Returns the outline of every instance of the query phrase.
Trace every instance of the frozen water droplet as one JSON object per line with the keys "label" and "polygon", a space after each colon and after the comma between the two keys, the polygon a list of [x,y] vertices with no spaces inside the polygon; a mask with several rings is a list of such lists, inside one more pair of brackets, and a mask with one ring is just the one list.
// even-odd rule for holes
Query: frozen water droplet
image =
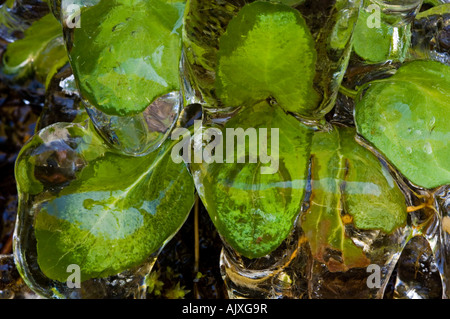
{"label": "frozen water droplet", "polygon": [[431,144],[428,141],[424,146],[423,148],[424,152],[428,154],[432,154],[433,151],[432,148]]}
{"label": "frozen water droplet", "polygon": [[65,94],[70,95],[74,95],[74,94],[78,95],[78,90],[75,83],[75,79],[73,74],[68,77],[64,79],[61,80],[59,84],[60,88],[62,89]]}
{"label": "frozen water droplet", "polygon": [[434,116],[433,116],[430,121],[429,123],[429,127],[432,128],[435,124],[436,120]]}
{"label": "frozen water droplet", "polygon": [[132,116],[112,116],[104,113],[88,103],[88,101],[84,101],[90,118],[99,131],[103,138],[112,146],[125,154],[132,155],[142,155],[147,154],[155,150],[166,140],[175,124],[182,107],[182,96],[178,91],[174,91],[156,99],[147,109],[140,113]]}
{"label": "frozen water droplet", "polygon": [[431,272],[435,272],[438,271],[437,265],[433,263],[433,264],[430,265],[430,270]]}
{"label": "frozen water droplet", "polygon": [[414,290],[409,290],[406,295],[409,299],[423,299],[421,295],[420,295]]}

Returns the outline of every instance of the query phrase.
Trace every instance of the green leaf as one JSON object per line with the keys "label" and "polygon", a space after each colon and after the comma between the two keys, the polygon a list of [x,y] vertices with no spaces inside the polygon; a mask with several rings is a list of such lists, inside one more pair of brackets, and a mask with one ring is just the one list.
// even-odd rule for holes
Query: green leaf
{"label": "green leaf", "polygon": [[15,0],[6,0],[4,4],[3,5],[7,7],[12,8],[13,5]]}
{"label": "green leaf", "polygon": [[29,22],[31,21],[26,18],[18,16],[16,11],[14,7],[15,0],[5,0],[0,6],[0,25],[2,29],[2,40],[7,42],[11,41],[15,41],[17,38],[17,33],[24,32],[29,26]]}
{"label": "green leaf", "polygon": [[[384,13],[376,14],[376,12],[367,11],[368,6],[360,11],[354,32],[353,39],[353,48],[356,54],[366,61],[372,63],[377,63],[392,59],[403,62],[410,43],[411,33],[410,25],[394,26],[386,23],[382,17]],[[376,26],[376,20],[378,20],[380,26]]]}
{"label": "green leaf", "polygon": [[[275,250],[289,234],[300,211],[304,191],[312,130],[303,125],[293,117],[285,114],[279,107],[272,107],[266,102],[262,102],[252,107],[244,108],[227,122],[222,131],[223,154],[235,156],[234,162],[227,160],[223,163],[217,162],[211,163],[191,164],[197,190],[213,222],[224,239],[238,252],[248,258],[262,257]],[[230,130],[240,128],[244,131],[255,129],[258,141],[245,142],[245,147],[240,150],[237,146],[232,150],[226,150],[225,144],[234,137]],[[259,144],[267,140],[267,155],[273,156],[271,163],[264,164],[261,155],[265,153]],[[258,155],[249,147],[259,145]],[[261,167],[268,168],[271,164],[273,169],[263,173]],[[267,139],[259,129],[267,128]],[[279,136],[277,141],[276,132],[271,129],[278,129]],[[222,147],[217,145],[216,154]],[[279,156],[275,156],[277,146]],[[254,162],[249,159],[251,154]],[[238,163],[239,158],[242,163]]]}
{"label": "green leaf", "polygon": [[355,1],[341,0],[337,0],[335,4],[336,20],[329,38],[329,43],[332,49],[337,50],[344,50],[350,42],[355,28],[356,23],[358,20],[360,9],[360,0]]}
{"label": "green leaf", "polygon": [[316,53],[313,39],[304,19],[298,11],[285,5],[266,2],[257,1],[243,7],[228,25],[227,30],[221,37],[219,43],[217,74],[217,93],[227,107],[236,107],[244,105],[250,105],[270,97],[275,99],[284,110],[307,115],[317,106],[319,97],[313,88],[313,81],[315,74]]}
{"label": "green leaf", "polygon": [[184,2],[160,0],[102,0],[96,5],[81,9],[81,28],[74,28],[73,45],[70,51],[71,64],[82,95],[93,105],[107,114],[124,116],[139,113],[148,107],[155,99],[168,93],[179,89],[179,78],[178,71],[181,52],[181,27],[184,8]]}
{"label": "green leaf", "polygon": [[429,17],[435,15],[441,15],[450,13],[450,3],[444,3],[446,4],[441,4],[433,7],[425,11],[421,12],[418,15],[417,13],[416,19],[418,20]]}
{"label": "green leaf", "polygon": [[[73,180],[58,193],[51,192],[57,185],[54,181],[30,203],[21,203],[21,208],[34,207],[32,211],[35,215],[34,230],[37,243],[37,261],[41,270],[48,278],[62,282],[67,280],[67,266],[73,264],[80,266],[82,281],[114,275],[141,264],[177,232],[187,217],[194,203],[194,185],[185,164],[176,164],[170,159],[171,143],[165,143],[157,153],[142,157],[128,157],[111,152],[93,133],[76,124],[64,125],[60,123],[58,127],[52,126],[40,132],[44,143],[23,151],[18,166],[25,162],[35,163],[43,160],[48,163],[42,156],[49,153],[59,154],[57,158],[69,162],[63,167],[70,167],[84,165]],[[25,191],[30,188],[23,187],[30,184],[26,175],[21,174],[17,176],[20,190]],[[63,135],[70,134],[70,139],[49,140]],[[47,147],[51,149],[46,153],[42,151]],[[28,198],[27,194],[21,193],[21,197]],[[39,199],[39,206],[35,202]]]}
{"label": "green leaf", "polygon": [[304,2],[306,0],[268,0],[271,2],[276,2],[280,3],[294,7]]}
{"label": "green leaf", "polygon": [[[18,193],[26,193],[32,195],[36,195],[42,192],[44,188],[42,183],[36,179],[35,174],[34,163],[31,161],[17,161],[15,169],[15,177],[18,182]],[[42,139],[38,136],[34,136],[27,144],[26,148],[32,148],[36,147],[42,143]]]}
{"label": "green leaf", "polygon": [[[346,271],[351,268],[358,267],[367,267],[370,263],[362,248],[356,245],[346,233],[345,226],[351,223],[357,228],[363,230],[379,230],[388,234],[400,227],[405,225],[407,216],[405,199],[398,186],[387,170],[372,153],[360,145],[355,140],[356,131],[352,128],[345,128],[335,127],[332,132],[316,132],[313,138],[311,152],[311,192],[309,209],[302,216],[302,221],[301,225],[309,242],[313,257],[319,261],[327,265],[330,271]],[[341,260],[325,257],[334,251],[341,256]]]}
{"label": "green leaf", "polygon": [[52,14],[48,14],[34,23],[25,32],[24,38],[16,41],[8,45],[7,50],[3,58],[3,73],[13,76],[18,79],[29,75],[35,71],[39,81],[49,84],[47,79],[55,74],[59,68],[68,62],[67,54],[64,45],[61,26]]}
{"label": "green leaf", "polygon": [[355,116],[358,132],[384,154],[391,163],[399,169],[402,174],[415,184],[427,188],[433,188],[441,185],[450,184],[450,131],[449,127],[450,119],[448,105],[450,98],[450,67],[441,63],[432,61],[414,61],[402,66],[393,77],[373,82],[362,98],[357,102]]}
{"label": "green leaf", "polygon": [[38,79],[44,83],[46,88],[47,88],[52,78],[58,71],[61,68],[69,62],[67,52],[65,48],[64,41],[62,35],[49,43],[45,49],[41,53],[37,58],[35,62],[35,68]]}
{"label": "green leaf", "polygon": [[425,4],[429,4],[433,6],[437,6],[443,4],[445,4],[446,0],[424,0],[423,3]]}

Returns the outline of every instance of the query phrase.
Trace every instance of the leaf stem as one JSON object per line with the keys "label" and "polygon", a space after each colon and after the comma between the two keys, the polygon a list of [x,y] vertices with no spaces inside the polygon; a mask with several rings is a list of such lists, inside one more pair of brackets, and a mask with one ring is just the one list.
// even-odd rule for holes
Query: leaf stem
{"label": "leaf stem", "polygon": [[341,85],[339,88],[339,92],[348,97],[352,99],[355,99],[358,93],[357,91],[347,88]]}
{"label": "leaf stem", "polygon": [[196,197],[194,211],[194,229],[195,253],[194,251],[195,257],[195,259],[194,270],[196,274],[199,270],[199,227],[198,223],[199,205],[199,199],[197,194]]}
{"label": "leaf stem", "polygon": [[11,234],[8,238],[0,253],[1,254],[8,254],[12,253],[12,246],[13,238],[13,234]]}
{"label": "leaf stem", "polygon": [[[199,271],[199,261],[200,257],[199,244],[199,227],[198,223],[199,215],[199,198],[197,194],[196,196],[194,210],[194,243],[195,247],[194,254],[195,259],[194,264],[194,272],[195,276],[197,276]],[[199,299],[198,286],[198,284],[196,280],[194,283],[194,295],[196,299]]]}
{"label": "leaf stem", "polygon": [[424,208],[428,206],[427,203],[424,203],[418,206],[409,206],[407,207],[407,211],[408,213],[415,212]]}

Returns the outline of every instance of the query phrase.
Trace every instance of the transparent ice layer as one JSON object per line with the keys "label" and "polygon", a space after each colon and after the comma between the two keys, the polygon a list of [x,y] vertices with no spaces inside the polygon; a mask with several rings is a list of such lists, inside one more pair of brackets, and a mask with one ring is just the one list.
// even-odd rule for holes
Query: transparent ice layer
{"label": "transparent ice layer", "polygon": [[[216,116],[232,112],[232,108],[221,101],[216,92],[217,69],[217,57],[219,46],[219,40],[226,30],[229,23],[247,3],[253,3],[254,1],[233,0],[225,1],[194,0],[189,2],[186,10],[183,39],[184,53],[182,69],[185,85],[185,100],[202,104],[207,115]],[[333,107],[339,86],[344,75],[351,49],[351,36],[358,14],[361,2],[356,0],[344,1],[322,0],[307,0],[295,2],[292,6],[299,11],[305,19],[313,37],[318,55],[315,67],[314,89],[321,96],[318,105],[308,114],[300,114],[303,118],[315,119],[326,113]]]}
{"label": "transparent ice layer", "polygon": [[[189,175],[183,164],[177,166],[166,161],[160,166],[161,162],[153,157],[127,157],[113,153],[92,126],[84,127],[80,124],[56,123],[42,130],[27,144],[18,158],[16,169],[19,192],[19,206],[14,238],[14,255],[18,270],[30,288],[45,298],[144,298],[146,293],[146,277],[152,269],[160,250],[182,225],[192,207],[193,197],[193,186],[190,180],[184,180],[188,185],[177,179]],[[167,194],[175,181],[180,183],[174,194],[181,202]],[[92,183],[97,177],[104,181],[94,183],[93,189],[86,189],[86,183]],[[157,169],[161,177],[155,182],[153,174]],[[129,171],[119,177],[114,177],[114,171],[118,172]],[[175,205],[175,209],[167,210],[168,201]],[[170,213],[170,219],[160,216]],[[167,195],[163,198],[159,198],[161,192]],[[171,175],[173,180],[164,184]],[[166,189],[157,186],[166,185]],[[155,229],[153,223],[159,223]]]}
{"label": "transparent ice layer", "polygon": [[177,120],[182,107],[182,101],[180,92],[172,92],[155,100],[150,106],[141,113],[135,115],[122,117],[105,114],[105,113],[92,106],[86,101],[84,102],[88,113],[92,121],[100,134],[108,143],[119,151],[129,155],[145,155],[157,149],[167,138]]}
{"label": "transparent ice layer", "polygon": [[15,263],[13,255],[0,255],[0,299],[39,299],[40,297],[30,290],[28,286],[27,286],[18,272]]}

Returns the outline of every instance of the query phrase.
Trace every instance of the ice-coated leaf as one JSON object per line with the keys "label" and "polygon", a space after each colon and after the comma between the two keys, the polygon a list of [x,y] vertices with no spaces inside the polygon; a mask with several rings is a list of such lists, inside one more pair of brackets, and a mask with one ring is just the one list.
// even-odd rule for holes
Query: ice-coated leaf
{"label": "ice-coated leaf", "polygon": [[415,61],[403,65],[392,77],[371,83],[366,92],[356,105],[355,116],[358,132],[384,154],[391,163],[399,169],[402,174],[415,184],[427,188],[433,188],[441,185],[450,184],[450,125],[449,105],[450,97],[450,67],[435,61]]}
{"label": "ice-coated leaf", "polygon": [[25,32],[24,38],[9,44],[3,58],[3,72],[8,75],[18,78],[26,76],[35,71],[38,79],[47,84],[52,76],[56,73],[58,68],[61,67],[68,62],[67,54],[64,45],[61,26],[52,14],[48,14],[31,25]]}
{"label": "ice-coated leaf", "polygon": [[[247,258],[262,257],[276,249],[292,230],[295,218],[299,214],[304,191],[312,130],[297,121],[294,117],[287,115],[278,107],[272,107],[265,101],[250,107],[244,107],[221,129],[223,146],[223,154],[237,156],[233,164],[230,160],[222,162],[191,164],[197,190],[213,222],[222,236],[234,249]],[[226,144],[234,135],[227,129],[240,129],[245,131],[254,129],[258,140],[247,140],[245,148],[240,151],[237,146],[232,150],[226,150]],[[256,152],[250,147],[259,147],[260,151],[265,148],[259,144],[266,142],[267,152]],[[261,155],[266,153],[273,158],[271,162],[265,161]],[[267,139],[259,129],[267,129]],[[270,165],[273,169],[263,173],[262,168],[269,169]],[[275,156],[277,145],[279,156]],[[249,158],[253,153],[253,163]],[[241,163],[237,163],[237,159],[241,159]]]}
{"label": "ice-coated leaf", "polygon": [[78,12],[77,11],[82,8],[96,5],[102,0],[48,0],[49,6],[52,12],[57,19],[59,21],[63,24],[67,24],[69,22],[75,24],[78,22],[75,16]]}
{"label": "ice-coated leaf", "polygon": [[69,62],[69,61],[66,49],[65,50],[64,40],[61,32],[61,35],[50,42],[37,58],[34,62],[35,64],[35,71],[38,78],[44,83],[47,89],[52,78],[58,71],[61,68]]}
{"label": "ice-coated leaf", "polygon": [[14,1],[16,0],[6,0],[3,5],[9,8],[12,8],[13,4],[14,6]]}
{"label": "ice-coated leaf", "polygon": [[442,4],[446,2],[446,0],[423,0],[423,4],[428,4],[434,7],[435,6],[437,6]]}
{"label": "ice-coated leaf", "polygon": [[185,1],[153,0],[102,0],[96,5],[82,8],[80,22],[82,27],[73,29],[73,44],[69,53],[73,70],[82,94],[91,104],[107,114],[125,116],[141,112],[157,98],[171,92],[179,89],[179,80],[178,71],[181,52],[181,27]]}
{"label": "ice-coated leaf", "polygon": [[429,9],[424,11],[417,14],[416,19],[420,19],[427,18],[433,15],[438,15],[449,14],[450,12],[450,3],[447,3],[443,4],[437,5]]}
{"label": "ice-coated leaf", "polygon": [[[187,217],[194,203],[194,183],[184,163],[177,164],[169,158],[173,142],[166,142],[159,151],[140,157],[129,157],[112,153],[98,136],[77,124],[57,124],[44,129],[22,151],[18,161],[16,173],[20,195],[25,201],[20,203],[19,229],[27,214],[34,213],[34,234],[37,244],[37,262],[41,270],[48,278],[62,282],[67,280],[67,266],[75,264],[81,268],[81,281],[114,275],[141,264],[177,232]],[[19,241],[24,242],[30,240],[19,233]]]}
{"label": "ice-coated leaf", "polygon": [[376,12],[371,12],[368,7],[360,10],[353,37],[353,48],[356,54],[368,62],[375,63],[383,62],[389,59],[395,59],[400,61],[404,60],[407,49],[410,43],[411,32],[410,31],[410,26],[405,27],[399,26],[395,27],[386,23],[382,17],[384,13],[376,14]]}
{"label": "ice-coated leaf", "polygon": [[226,107],[236,107],[244,105],[250,105],[270,97],[274,98],[284,110],[307,115],[314,109],[318,102],[318,96],[313,87],[313,81],[315,74],[316,53],[313,39],[304,19],[298,11],[282,4],[257,1],[243,7],[236,16],[229,23],[226,31],[220,38],[219,45],[216,86],[218,95]]}
{"label": "ice-coated leaf", "polygon": [[356,23],[358,19],[360,10],[360,0],[337,0],[335,4],[334,3],[336,14],[336,21],[332,29],[329,39],[329,44],[332,49],[337,50],[344,50],[351,41],[352,35],[355,28]]}
{"label": "ice-coated leaf", "polygon": [[351,223],[360,230],[379,230],[387,234],[391,233],[397,228],[405,225],[407,216],[405,199],[398,186],[387,170],[371,152],[360,145],[355,140],[356,132],[354,128],[345,128],[335,127],[332,132],[316,132],[312,140],[311,155],[311,184],[310,207],[301,217],[301,225],[309,242],[313,257],[319,261],[327,265],[330,271],[345,271],[351,268],[360,267],[367,267],[370,263],[362,248],[352,241],[345,229],[346,225]]}

